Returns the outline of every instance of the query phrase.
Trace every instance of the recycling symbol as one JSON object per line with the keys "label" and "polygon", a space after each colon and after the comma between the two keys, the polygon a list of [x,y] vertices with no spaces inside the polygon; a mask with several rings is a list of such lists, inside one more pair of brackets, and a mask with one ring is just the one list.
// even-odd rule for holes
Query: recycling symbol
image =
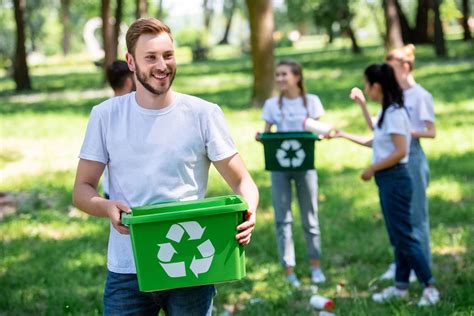
{"label": "recycling symbol", "polygon": [[[171,242],[158,244],[159,248],[157,255],[158,261],[168,276],[173,278],[186,277],[186,265],[184,261],[172,262],[174,254],[178,253],[173,246]],[[198,222],[194,221],[187,222],[180,222],[171,226],[166,236],[167,239],[176,243],[181,244],[185,231],[189,237],[188,240],[197,240],[201,239],[206,227],[202,228]],[[197,246],[197,248],[202,258],[193,257],[191,262],[189,268],[197,278],[199,274],[206,273],[209,269],[212,262],[215,251],[215,249],[209,238]]]}
{"label": "recycling symbol", "polygon": [[283,167],[290,167],[294,168],[298,167],[302,165],[306,155],[304,151],[301,147],[302,147],[300,142],[296,140],[286,140],[281,143],[280,149],[279,147],[276,152],[276,157],[279,163]]}

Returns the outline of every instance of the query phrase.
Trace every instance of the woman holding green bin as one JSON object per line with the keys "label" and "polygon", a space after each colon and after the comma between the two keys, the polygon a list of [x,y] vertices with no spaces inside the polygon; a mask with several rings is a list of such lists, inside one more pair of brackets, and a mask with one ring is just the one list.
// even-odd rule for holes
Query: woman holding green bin
{"label": "woman holding green bin", "polygon": [[[272,203],[274,208],[278,246],[280,260],[286,272],[286,279],[293,287],[299,287],[300,283],[294,271],[296,263],[292,228],[293,220],[291,208],[291,187],[293,180],[295,184],[300,208],[301,219],[305,235],[311,267],[311,282],[316,283],[325,283],[325,277],[320,267],[320,260],[321,248],[317,201],[317,174],[316,169],[300,171],[271,171],[272,191]],[[319,119],[325,112],[318,96],[311,94],[307,94],[304,88],[302,67],[296,61],[284,60],[277,65],[275,76],[280,95],[266,100],[263,110],[262,118],[265,122],[265,132],[269,132],[274,124],[279,132],[303,131],[303,124],[306,118]]]}

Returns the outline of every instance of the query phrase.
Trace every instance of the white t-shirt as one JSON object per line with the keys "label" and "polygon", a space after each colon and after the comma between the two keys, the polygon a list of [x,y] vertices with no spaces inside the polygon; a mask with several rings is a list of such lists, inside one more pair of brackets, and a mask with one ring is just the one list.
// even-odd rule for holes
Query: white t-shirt
{"label": "white t-shirt", "polygon": [[[372,145],[373,151],[373,163],[376,163],[388,157],[395,149],[394,143],[391,138],[391,134],[404,135],[406,138],[407,154],[399,163],[407,163],[408,161],[409,151],[411,138],[410,123],[407,112],[404,108],[397,108],[391,105],[385,112],[385,113],[381,129],[378,127],[378,123],[375,124],[374,129],[374,136]],[[380,110],[377,121],[380,118],[381,112]]]}
{"label": "white t-shirt", "polygon": [[324,108],[318,96],[311,94],[307,94],[307,109],[304,105],[302,96],[292,99],[284,97],[282,99],[282,106],[281,111],[278,103],[279,97],[273,97],[266,100],[263,108],[262,119],[267,122],[276,125],[279,132],[296,131],[302,131],[304,120],[308,117],[315,119],[317,119],[324,114]]}
{"label": "white t-shirt", "polygon": [[[176,93],[174,101],[166,108],[158,110],[146,109],[138,105],[135,99],[135,92],[126,95],[112,98],[96,106],[92,110],[85,137],[79,156],[82,159],[97,161],[109,166],[109,194],[111,200],[122,200],[131,207],[146,205],[172,200],[187,200],[204,198],[207,187],[210,161],[217,161],[230,157],[237,152],[221,110],[217,105],[192,96]],[[110,224],[110,231],[108,251],[108,270],[118,273],[136,273],[132,252],[130,236],[120,234]]]}
{"label": "white t-shirt", "polygon": [[435,120],[433,101],[432,95],[420,85],[416,83],[416,85],[409,89],[404,91],[404,104],[408,111],[410,115],[411,126],[412,130],[418,131],[422,131],[426,129],[425,121],[434,122]]}

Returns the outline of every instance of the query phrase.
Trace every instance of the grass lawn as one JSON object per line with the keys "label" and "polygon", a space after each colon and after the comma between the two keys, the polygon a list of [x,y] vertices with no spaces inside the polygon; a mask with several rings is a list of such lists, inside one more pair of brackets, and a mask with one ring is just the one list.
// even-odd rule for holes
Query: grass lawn
{"label": "grass lawn", "polygon": [[[91,107],[111,95],[109,89],[103,86],[101,75],[92,64],[79,58],[35,66],[31,71],[35,92],[15,95],[11,79],[0,76],[0,192],[8,192],[7,198],[17,201],[16,206],[4,206],[0,215],[0,315],[93,315],[102,313],[102,297],[105,275],[108,223],[105,219],[92,218],[71,206],[71,194],[78,154]],[[431,178],[429,190],[431,235],[435,275],[442,295],[441,303],[435,307],[420,309],[415,306],[421,291],[419,284],[412,285],[410,301],[378,305],[370,300],[371,293],[391,284],[376,279],[393,259],[379,206],[375,184],[359,180],[360,171],[370,162],[370,151],[340,139],[318,142],[316,152],[319,181],[319,211],[323,248],[322,266],[329,281],[318,289],[319,294],[334,298],[337,315],[472,315],[474,311],[474,149],[474,52],[469,44],[451,40],[448,44],[450,58],[436,59],[431,47],[418,47],[415,78],[434,95],[438,135],[436,139],[422,141],[430,164]],[[296,205],[294,231],[298,263],[296,271],[303,283],[302,290],[294,291],[286,285],[278,261],[268,172],[264,172],[263,149],[254,139],[255,132],[263,128],[259,109],[248,107],[252,82],[250,58],[233,56],[199,64],[180,63],[174,86],[176,91],[192,94],[220,104],[223,108],[240,152],[260,189],[261,197],[257,226],[251,244],[247,248],[247,277],[242,281],[218,285],[218,294],[215,299],[215,315],[231,309],[238,315],[318,315],[308,304],[311,291],[305,245]],[[364,47],[364,55],[354,56],[346,49],[279,49],[277,56],[295,58],[304,65],[307,90],[320,96],[327,112],[325,119],[350,132],[367,134],[359,108],[347,97],[352,86],[362,86],[362,72],[366,65],[382,60],[383,49],[375,47]],[[216,196],[232,193],[212,168],[207,196]],[[370,103],[371,110],[374,114],[379,106]]]}

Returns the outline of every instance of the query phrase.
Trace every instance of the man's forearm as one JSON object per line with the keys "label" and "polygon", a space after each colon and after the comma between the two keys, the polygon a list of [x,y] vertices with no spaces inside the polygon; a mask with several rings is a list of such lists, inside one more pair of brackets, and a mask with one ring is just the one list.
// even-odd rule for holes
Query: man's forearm
{"label": "man's forearm", "polygon": [[95,188],[89,184],[85,183],[80,184],[76,184],[74,188],[73,195],[73,199],[74,205],[83,211],[91,215],[101,217],[108,217],[108,214],[106,210],[105,205],[108,200],[100,196]]}

